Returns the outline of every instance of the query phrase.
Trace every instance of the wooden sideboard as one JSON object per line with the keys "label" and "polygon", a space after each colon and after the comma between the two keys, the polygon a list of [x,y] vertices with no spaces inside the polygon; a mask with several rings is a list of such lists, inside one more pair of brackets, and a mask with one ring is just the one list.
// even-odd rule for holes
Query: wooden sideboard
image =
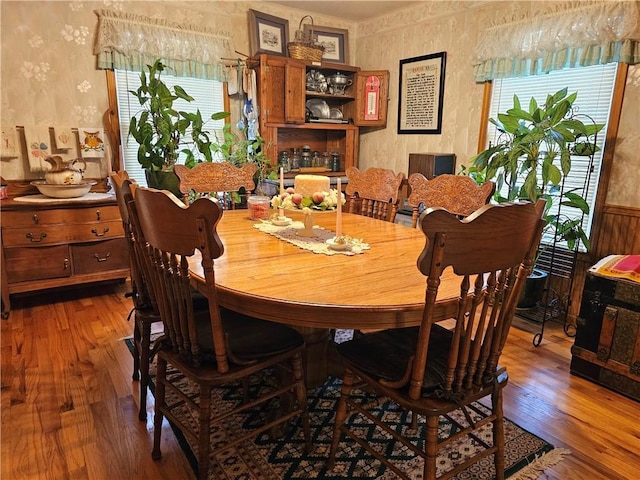
{"label": "wooden sideboard", "polygon": [[103,195],[96,199],[66,201],[62,200],[46,203],[26,203],[10,199],[1,201],[2,275],[2,317],[7,318],[10,311],[10,294],[20,293],[108,280],[123,279],[129,277],[129,257],[122,224],[115,196]]}

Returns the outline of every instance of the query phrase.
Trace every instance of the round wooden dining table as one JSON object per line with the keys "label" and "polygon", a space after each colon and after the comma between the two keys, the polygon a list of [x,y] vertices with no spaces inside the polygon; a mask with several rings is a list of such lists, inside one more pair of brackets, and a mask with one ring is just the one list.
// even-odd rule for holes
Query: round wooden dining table
{"label": "round wooden dining table", "polygon": [[[417,260],[425,244],[425,238],[420,230],[359,215],[343,213],[343,233],[368,244],[371,248],[355,255],[314,253],[254,228],[255,221],[249,219],[246,210],[230,210],[224,212],[217,229],[224,246],[224,253],[215,263],[215,278],[219,302],[222,306],[249,315],[295,326],[325,328],[370,329],[395,328],[420,324],[425,299],[426,279],[417,269]],[[438,298],[438,318],[450,318],[455,299],[459,294],[459,283],[453,274],[442,278]],[[336,212],[320,212],[313,215],[316,227],[335,232]],[[197,288],[204,282],[199,253],[190,258],[190,270],[193,277],[193,285]],[[294,220],[302,218],[290,213]]]}
{"label": "round wooden dining table", "polygon": [[[414,326],[420,323],[425,299],[426,279],[417,269],[417,259],[425,245],[425,237],[420,230],[359,215],[343,213],[342,229],[344,234],[368,244],[370,248],[354,255],[316,253],[299,247],[255,228],[256,221],[249,219],[247,210],[227,210],[216,228],[224,246],[224,253],[214,263],[216,288],[219,305],[241,313],[293,326],[304,334],[307,345],[307,381],[310,386],[322,383],[331,369],[327,362],[330,352],[329,329],[378,329]],[[455,299],[460,293],[454,274],[442,276],[438,297],[436,318],[450,318],[456,314]],[[336,212],[313,213],[315,228],[335,232]],[[199,252],[189,259],[193,286],[202,291],[204,280]],[[301,222],[303,214],[292,211],[290,217]]]}

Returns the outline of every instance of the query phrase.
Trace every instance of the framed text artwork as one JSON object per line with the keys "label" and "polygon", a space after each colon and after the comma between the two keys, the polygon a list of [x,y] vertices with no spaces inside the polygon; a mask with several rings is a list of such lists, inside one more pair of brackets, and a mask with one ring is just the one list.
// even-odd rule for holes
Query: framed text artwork
{"label": "framed text artwork", "polygon": [[280,18],[250,9],[248,12],[251,56],[260,53],[284,56],[287,54],[288,32],[289,31],[288,20]]}
{"label": "framed text artwork", "polygon": [[445,74],[446,52],[432,54],[400,60],[399,79],[399,95],[398,134],[441,134]]}
{"label": "framed text artwork", "polygon": [[324,46],[324,52],[322,58],[323,61],[334,63],[348,63],[348,30],[330,27],[316,26],[305,24],[304,27],[305,37],[310,38],[312,35],[314,43]]}

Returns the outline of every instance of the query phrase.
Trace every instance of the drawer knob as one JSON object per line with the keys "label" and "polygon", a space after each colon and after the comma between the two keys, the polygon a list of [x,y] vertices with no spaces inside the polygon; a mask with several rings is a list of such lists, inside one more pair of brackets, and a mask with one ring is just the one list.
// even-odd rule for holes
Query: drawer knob
{"label": "drawer knob", "polygon": [[68,270],[70,265],[69,259],[67,258],[65,258],[63,262],[63,270]]}
{"label": "drawer knob", "polygon": [[107,231],[108,233],[110,228],[107,227],[103,228],[103,233],[98,233],[97,229],[92,229],[91,231],[94,235],[98,237],[102,237],[106,235]]}
{"label": "drawer knob", "polygon": [[94,258],[99,262],[106,262],[111,255],[110,251],[109,253],[108,251],[104,257],[100,257],[98,254],[94,254]]}
{"label": "drawer knob", "polygon": [[26,234],[26,238],[28,238],[31,242],[35,243],[39,243],[40,242],[45,238],[47,237],[47,234],[43,232],[41,233],[37,239],[33,234],[29,232],[29,233]]}

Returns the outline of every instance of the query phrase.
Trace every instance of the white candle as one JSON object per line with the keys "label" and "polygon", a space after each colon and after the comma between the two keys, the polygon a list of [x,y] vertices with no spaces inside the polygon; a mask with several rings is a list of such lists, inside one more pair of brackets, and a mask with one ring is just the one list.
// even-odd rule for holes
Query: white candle
{"label": "white candle", "polygon": [[279,219],[283,219],[285,218],[284,209],[283,207],[278,207],[278,215]]}
{"label": "white candle", "polygon": [[278,192],[282,195],[284,192],[284,186],[283,167],[280,167],[280,192]]}
{"label": "white candle", "polygon": [[341,180],[339,177],[337,180],[337,202],[336,225],[336,237],[342,236],[342,203]]}

